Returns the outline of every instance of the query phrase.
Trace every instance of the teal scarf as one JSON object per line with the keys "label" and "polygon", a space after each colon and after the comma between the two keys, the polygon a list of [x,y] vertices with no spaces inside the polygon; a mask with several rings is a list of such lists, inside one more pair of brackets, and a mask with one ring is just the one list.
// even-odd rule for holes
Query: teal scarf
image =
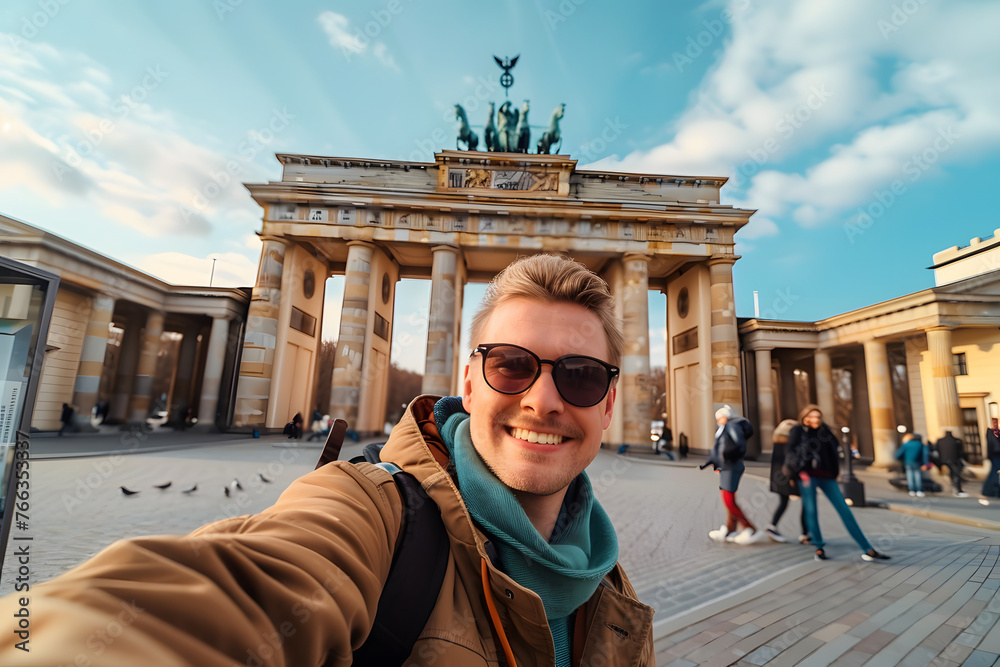
{"label": "teal scarf", "polygon": [[554,643],[557,665],[570,665],[572,648],[571,625],[574,612],[593,595],[601,581],[615,565],[618,555],[617,538],[609,518],[595,498],[587,473],[582,471],[569,487],[551,539],[547,543],[531,523],[512,491],[491,472],[474,447],[470,434],[469,415],[462,410],[460,399],[444,398],[435,407],[435,416],[442,438],[452,457],[462,497],[472,517],[482,529],[492,537],[499,555],[500,569],[522,586],[536,592],[542,599]]}

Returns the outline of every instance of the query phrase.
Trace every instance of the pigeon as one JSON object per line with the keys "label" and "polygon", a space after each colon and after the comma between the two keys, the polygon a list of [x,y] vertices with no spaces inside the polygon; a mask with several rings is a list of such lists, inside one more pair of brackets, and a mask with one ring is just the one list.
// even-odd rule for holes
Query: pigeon
{"label": "pigeon", "polygon": [[169,488],[172,484],[173,483],[169,481],[165,483],[160,485],[154,485],[154,487],[163,490]]}
{"label": "pigeon", "polygon": [[123,486],[120,487],[120,488],[124,495],[128,496],[133,495],[134,495],[140,492],[136,491],[133,491]]}
{"label": "pigeon", "polygon": [[228,486],[226,487],[224,487],[224,492],[226,497],[230,497],[231,493],[230,494],[230,490]]}
{"label": "pigeon", "polygon": [[262,474],[258,474],[257,476],[262,482],[267,483],[271,483],[271,481]]}
{"label": "pigeon", "polygon": [[182,493],[187,494],[194,492],[197,488],[197,483],[196,483],[189,489],[183,490]]}
{"label": "pigeon", "polygon": [[235,479],[231,482],[230,487],[234,490],[243,491],[243,488],[238,479],[234,478]]}

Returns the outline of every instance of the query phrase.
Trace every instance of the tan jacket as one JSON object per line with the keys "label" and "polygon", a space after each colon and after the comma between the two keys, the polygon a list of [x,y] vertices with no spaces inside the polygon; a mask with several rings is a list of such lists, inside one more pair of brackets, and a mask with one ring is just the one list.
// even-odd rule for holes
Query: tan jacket
{"label": "tan jacket", "polygon": [[[9,637],[0,643],[0,665],[117,665],[277,666],[350,665],[352,650],[363,642],[370,629],[402,518],[401,500],[391,476],[376,466],[334,462],[295,481],[271,507],[258,514],[211,523],[186,536],[149,537],[117,542],[84,564],[44,584],[32,586],[30,654],[15,649],[7,626],[18,607],[17,593],[0,601],[0,631]],[[447,467],[448,458],[433,421],[434,397],[415,400],[392,434],[381,455],[414,475],[441,509],[452,547],[442,588],[430,618],[406,665],[472,666],[507,664],[504,651],[484,594],[484,572],[499,621],[519,667],[554,664],[554,650],[541,599],[493,567],[484,534],[475,527]],[[618,565],[576,615],[574,665],[653,665],[651,609],[639,601]]]}

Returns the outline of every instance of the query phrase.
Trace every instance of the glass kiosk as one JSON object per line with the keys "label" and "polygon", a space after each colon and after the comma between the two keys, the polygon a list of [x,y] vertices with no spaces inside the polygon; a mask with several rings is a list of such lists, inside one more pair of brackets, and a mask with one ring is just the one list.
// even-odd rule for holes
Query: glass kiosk
{"label": "glass kiosk", "polygon": [[15,516],[20,519],[18,534],[23,538],[30,538],[31,494],[30,477],[31,473],[28,436],[47,337],[59,280],[56,275],[0,256],[0,459],[3,475],[0,479],[0,568],[2,566]]}

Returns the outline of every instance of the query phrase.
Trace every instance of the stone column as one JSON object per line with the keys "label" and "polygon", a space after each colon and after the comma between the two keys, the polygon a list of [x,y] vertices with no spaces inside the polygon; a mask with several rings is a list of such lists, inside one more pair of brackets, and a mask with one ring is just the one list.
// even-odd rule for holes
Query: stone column
{"label": "stone column", "polygon": [[129,316],[123,332],[114,386],[114,390],[110,404],[108,421],[112,423],[121,423],[127,420],[129,403],[138,362],[141,340],[142,328],[136,320],[138,316],[133,314]]}
{"label": "stone column", "polygon": [[459,253],[457,248],[450,246],[437,246],[432,249],[433,257],[431,297],[427,341],[425,370],[422,381],[422,393],[444,396],[449,395],[454,385],[454,349],[459,340],[456,317],[457,280]]}
{"label": "stone column", "polygon": [[264,427],[270,394],[276,342],[278,333],[279,311],[284,261],[287,245],[283,239],[275,237],[262,237],[263,244],[261,258],[257,277],[248,311],[234,414],[234,425],[245,427]]}
{"label": "stone column", "polygon": [[128,422],[134,424],[144,424],[150,410],[152,387],[156,370],[160,339],[163,332],[164,318],[164,313],[159,311],[151,311],[148,315],[142,341],[138,364],[132,387],[132,393],[129,401]]}
{"label": "stone column", "polygon": [[97,401],[108,342],[109,326],[112,321],[115,299],[107,294],[98,294],[93,299],[93,304],[83,343],[74,387],[73,402],[78,412],[83,418],[82,423],[83,427],[89,427],[91,411]]}
{"label": "stone column", "polygon": [[757,429],[762,450],[773,442],[773,434],[775,426],[774,412],[775,408],[774,397],[774,389],[772,385],[771,360],[771,348],[759,349],[754,351],[756,371],[758,410],[758,420]]}
{"label": "stone column", "polygon": [[817,402],[823,414],[823,420],[833,428],[834,423],[835,409],[833,389],[832,368],[830,354],[824,350],[815,350],[814,355],[814,365]]}
{"label": "stone column", "polygon": [[362,364],[364,357],[368,327],[371,269],[374,246],[364,242],[357,241],[349,243],[341,321],[333,372],[330,412],[331,418],[341,418],[348,422],[349,427],[353,428],[357,426],[358,411],[362,380]]}
{"label": "stone column", "polygon": [[170,423],[179,425],[183,424],[187,410],[192,404],[191,394],[197,348],[197,330],[190,326],[184,332],[178,355],[176,378],[170,402],[171,406]]}
{"label": "stone column", "polygon": [[956,381],[955,381],[951,330],[941,327],[935,327],[926,332],[931,365],[931,373],[938,430],[935,434],[927,434],[927,438],[936,440],[944,435],[945,431],[950,430],[952,434],[960,437],[962,430],[962,419]]}
{"label": "stone column", "polygon": [[206,360],[198,411],[198,427],[214,428],[216,424],[216,415],[222,375],[225,364],[229,329],[229,320],[224,317],[215,317],[213,321],[208,343]]}
{"label": "stone column", "polygon": [[624,271],[623,306],[623,330],[625,343],[618,397],[616,403],[623,410],[624,422],[624,444],[649,446],[651,401],[654,397],[650,397],[649,373],[648,263],[651,257],[635,254],[626,254],[623,259]]}
{"label": "stone column", "polygon": [[732,278],[732,269],[735,259],[726,257],[710,259],[708,263],[710,275],[711,303],[711,346],[713,397],[713,402],[716,408],[728,404],[738,412],[742,412],[742,398],[739,362],[738,332],[736,319]]}
{"label": "stone column", "polygon": [[897,448],[897,433],[895,428],[891,381],[885,342],[869,341],[864,343],[864,347],[872,433],[874,446],[874,466],[888,466],[894,462],[894,454]]}

